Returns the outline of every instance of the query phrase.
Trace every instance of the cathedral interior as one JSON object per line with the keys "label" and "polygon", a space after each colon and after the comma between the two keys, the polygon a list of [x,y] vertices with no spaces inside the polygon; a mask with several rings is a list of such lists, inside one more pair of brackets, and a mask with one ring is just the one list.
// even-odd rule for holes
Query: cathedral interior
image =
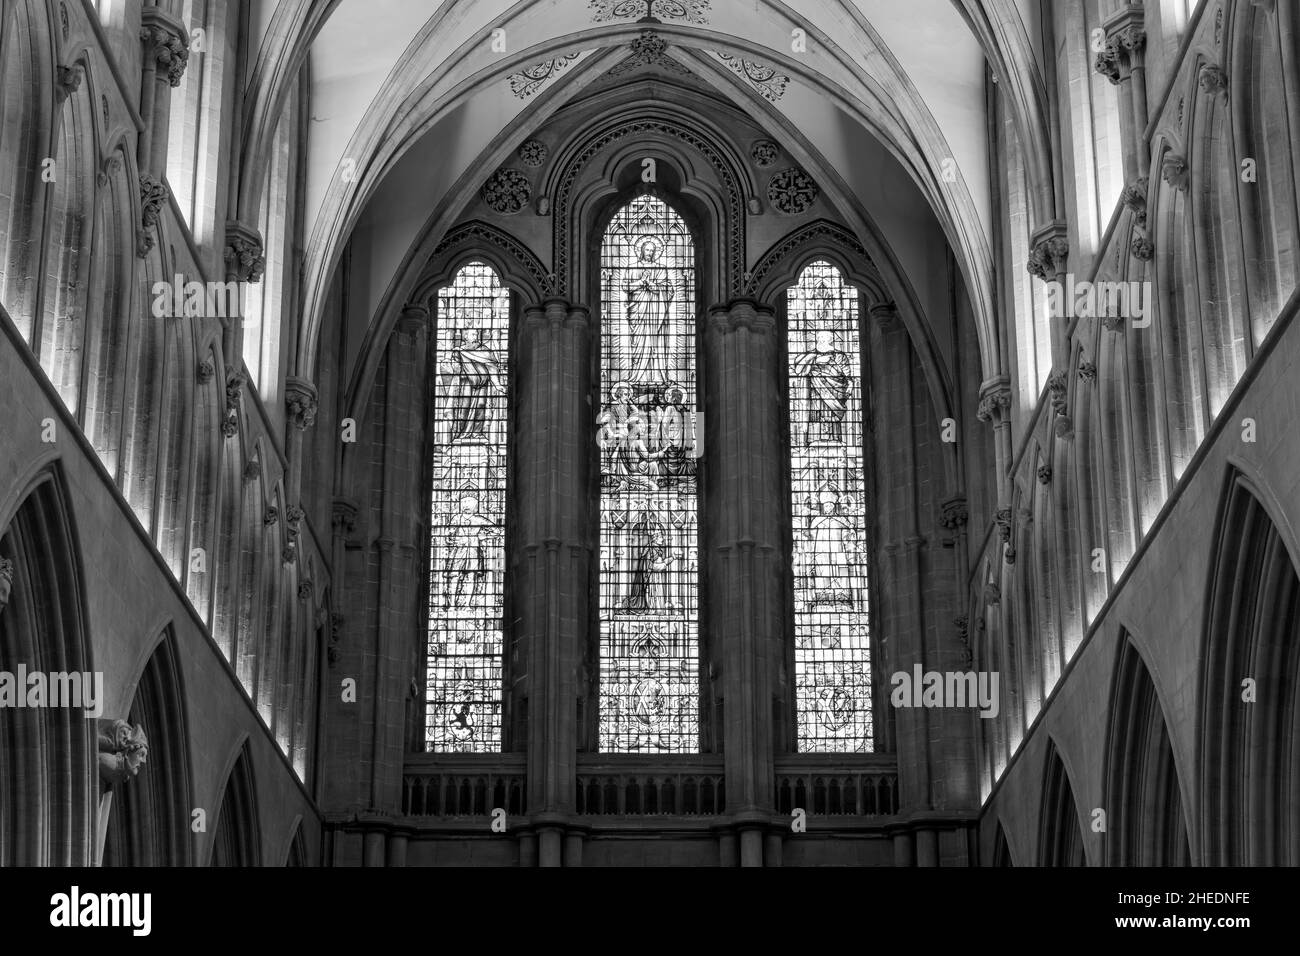
{"label": "cathedral interior", "polygon": [[0,864],[8,866],[1300,866],[1300,324],[1300,4],[1266,0],[5,0],[0,18]]}

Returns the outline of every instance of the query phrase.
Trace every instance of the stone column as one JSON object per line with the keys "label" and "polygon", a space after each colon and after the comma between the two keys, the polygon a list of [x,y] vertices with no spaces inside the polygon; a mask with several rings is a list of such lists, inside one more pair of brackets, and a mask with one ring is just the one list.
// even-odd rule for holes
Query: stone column
{"label": "stone column", "polygon": [[137,162],[141,173],[150,173],[160,180],[166,171],[168,137],[170,124],[170,89],[178,86],[188,63],[189,39],[185,25],[159,6],[147,6],[142,9],[140,38],[144,46],[140,114],[145,123],[138,140]]}
{"label": "stone column", "polygon": [[316,389],[310,382],[290,375],[286,381],[287,443],[288,474],[286,484],[286,500],[290,503],[287,515],[285,561],[295,561],[297,557],[301,523],[305,515],[301,503],[301,483],[303,432],[314,423],[318,406]]}
{"label": "stone column", "polygon": [[580,863],[581,836],[566,841],[565,832],[575,810],[576,757],[578,746],[578,699],[586,690],[581,678],[589,628],[589,581],[593,544],[589,505],[594,416],[591,409],[591,328],[587,309],[556,299],[525,309],[517,350],[515,482],[516,525],[511,558],[515,595],[514,657],[526,667],[525,675],[513,675],[514,707],[527,706],[528,811],[537,827],[537,859],[540,866],[559,866],[564,858]]}
{"label": "stone column", "polygon": [[703,511],[710,600],[708,620],[703,623],[712,645],[713,660],[720,660],[724,723],[722,731],[728,814],[739,832],[741,866],[763,865],[765,835],[774,815],[774,701],[788,709],[792,697],[785,671],[782,519],[788,512],[781,479],[781,410],[774,312],[746,298],[710,311],[705,342],[705,406],[713,420],[705,422],[706,498]]}
{"label": "stone column", "polygon": [[260,282],[265,266],[262,238],[255,227],[235,221],[227,221],[226,226],[226,241],[224,249],[225,281],[237,283],[239,290],[234,299],[239,305],[239,314],[229,317],[223,341],[224,357],[227,370],[242,370],[243,362],[242,352],[243,330],[242,320],[244,284]]}
{"label": "stone column", "polygon": [[[1061,220],[1055,220],[1032,233],[1027,269],[1031,274],[1045,282],[1057,282],[1062,289],[1069,289],[1065,279],[1069,248],[1066,223]],[[1069,360],[1068,319],[1050,317],[1051,327],[1049,331],[1052,350],[1052,365],[1058,370],[1067,368]]]}
{"label": "stone column", "polygon": [[425,496],[418,491],[424,471],[422,442],[426,390],[428,307],[417,303],[404,306],[387,343],[387,399],[384,423],[383,503],[380,532],[376,545],[379,552],[378,611],[373,682],[370,806],[379,811],[396,810],[400,803],[402,762],[405,745],[405,708],[410,683],[411,641],[424,641],[421,622],[415,620],[410,595],[418,586],[416,558],[424,544],[414,536],[421,524],[411,519],[412,510],[427,507]]}
{"label": "stone column", "polygon": [[1146,39],[1143,6],[1138,4],[1126,6],[1106,21],[1105,28],[1107,39],[1105,49],[1098,54],[1094,62],[1095,71],[1107,77],[1111,84],[1118,86],[1124,179],[1131,182],[1143,173],[1145,165],[1144,137],[1147,120],[1144,51]]}

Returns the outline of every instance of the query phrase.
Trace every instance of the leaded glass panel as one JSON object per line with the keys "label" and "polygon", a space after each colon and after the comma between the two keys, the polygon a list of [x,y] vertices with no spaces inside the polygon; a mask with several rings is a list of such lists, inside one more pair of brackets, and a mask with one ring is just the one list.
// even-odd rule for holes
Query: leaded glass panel
{"label": "leaded glass panel", "polygon": [[788,293],[788,355],[795,618],[795,678],[799,752],[865,752],[873,749],[868,602],[866,514],[858,295],[830,262],[818,261],[809,265]]}

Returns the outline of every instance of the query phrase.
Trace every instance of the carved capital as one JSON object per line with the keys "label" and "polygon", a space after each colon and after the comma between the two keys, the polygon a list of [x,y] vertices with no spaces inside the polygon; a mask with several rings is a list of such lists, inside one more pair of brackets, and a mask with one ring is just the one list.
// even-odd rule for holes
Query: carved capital
{"label": "carved capital", "polygon": [[1131,210],[1136,220],[1141,225],[1145,225],[1147,218],[1147,196],[1149,181],[1145,176],[1126,186],[1122,194],[1123,205]]}
{"label": "carved capital", "polygon": [[139,36],[146,47],[146,56],[153,58],[158,74],[166,79],[171,87],[178,87],[187,65],[189,56],[189,37],[184,25],[163,11],[159,6],[145,6],[142,12],[142,25]]}
{"label": "carved capital", "polygon": [[1007,418],[1007,412],[1011,404],[1011,390],[1007,376],[999,376],[998,378],[988,381],[981,387],[979,403],[977,410],[977,419],[997,425]]}
{"label": "carved capital", "polygon": [[1027,269],[1032,275],[1045,281],[1053,280],[1057,274],[1065,270],[1069,252],[1069,245],[1065,233],[1065,223],[1054,222],[1036,232],[1031,239],[1032,244],[1027,263]]}
{"label": "carved capital", "polygon": [[410,337],[428,328],[430,310],[424,303],[410,302],[403,306],[395,325],[395,330],[398,334]]}
{"label": "carved capital", "polygon": [[1130,245],[1131,254],[1137,259],[1141,261],[1150,261],[1154,255],[1154,246],[1149,236],[1140,233],[1133,236]]}
{"label": "carved capital", "polygon": [[314,424],[318,408],[318,398],[315,386],[307,380],[294,376],[287,376],[285,386],[286,394],[285,399],[287,416],[289,423],[300,430],[304,430]]}
{"label": "carved capital", "polygon": [[872,305],[868,311],[882,331],[887,332],[897,329],[901,326],[898,308],[895,302],[891,301]]}
{"label": "carved capital", "polygon": [[102,782],[109,786],[123,782],[138,775],[140,768],[146,763],[148,754],[148,743],[142,725],[131,726],[126,720],[97,719],[97,745],[99,774]]}
{"label": "carved capital", "polygon": [[1005,544],[1009,543],[1011,538],[1011,507],[999,507],[995,512],[994,517],[994,522],[1001,540]]}
{"label": "carved capital", "polygon": [[955,532],[966,525],[969,515],[966,497],[962,495],[956,495],[944,500],[940,506],[939,524],[946,529]]}
{"label": "carved capital", "polygon": [[226,241],[224,249],[224,259],[227,272],[227,281],[234,281],[255,283],[261,280],[265,266],[262,238],[257,230],[242,223],[233,220],[226,223]]}
{"label": "carved capital", "polygon": [[332,523],[337,533],[345,537],[349,536],[355,531],[358,512],[358,505],[349,499],[337,498],[333,500],[332,511]]}

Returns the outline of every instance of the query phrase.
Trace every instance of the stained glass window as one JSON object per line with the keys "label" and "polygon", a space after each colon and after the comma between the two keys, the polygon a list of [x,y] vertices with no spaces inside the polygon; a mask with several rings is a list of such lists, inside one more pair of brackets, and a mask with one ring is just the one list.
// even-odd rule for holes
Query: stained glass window
{"label": "stained glass window", "polygon": [[599,748],[607,752],[680,753],[698,751],[698,593],[696,456],[698,447],[696,414],[694,244],[683,220],[662,201],[646,194],[631,201],[617,212],[604,235],[601,252],[601,362],[598,437],[601,465],[599,582],[600,676]]}
{"label": "stained glass window", "polygon": [[873,748],[868,606],[866,515],[863,448],[863,421],[857,293],[830,262],[816,261],[807,266],[787,298],[795,623],[795,675],[799,752],[867,752]]}
{"label": "stained glass window", "polygon": [[504,535],[505,520],[509,294],[489,265],[471,261],[437,294],[436,331],[433,355],[432,470],[426,746],[436,752],[495,752],[501,749]]}

